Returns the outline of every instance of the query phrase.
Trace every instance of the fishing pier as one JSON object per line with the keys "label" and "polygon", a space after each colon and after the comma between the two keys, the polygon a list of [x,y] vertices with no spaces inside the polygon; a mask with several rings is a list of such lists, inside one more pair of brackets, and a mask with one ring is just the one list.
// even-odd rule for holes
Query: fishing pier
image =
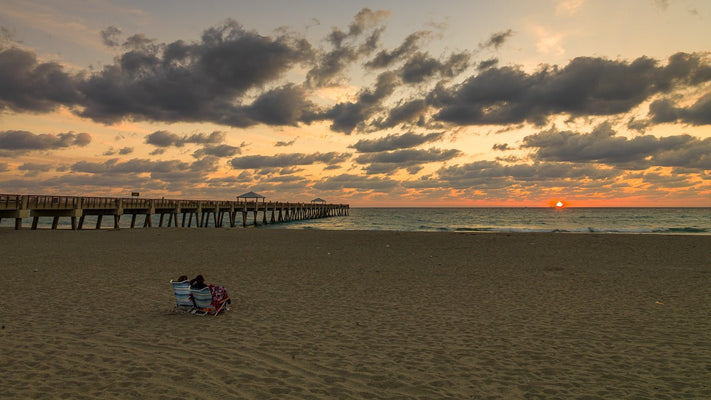
{"label": "fishing pier", "polygon": [[[101,229],[104,218],[112,219],[114,229],[119,229],[121,217],[125,215],[131,215],[130,229],[138,225],[147,228],[154,226],[153,216],[159,216],[157,227],[192,227],[204,227],[212,226],[216,227],[257,226],[260,220],[263,225],[337,216],[347,216],[349,212],[349,204],[328,204],[321,200],[307,203],[273,202],[259,201],[259,198],[230,201],[156,199],[131,197],[127,198],[0,194],[0,221],[5,218],[14,218],[15,222],[14,226],[16,230],[22,229],[23,219],[32,218],[31,230],[38,229],[39,218],[52,218],[51,229],[57,229],[61,218],[69,218],[73,230],[84,229],[86,216],[96,216],[95,229]],[[139,218],[143,220],[141,225]]]}

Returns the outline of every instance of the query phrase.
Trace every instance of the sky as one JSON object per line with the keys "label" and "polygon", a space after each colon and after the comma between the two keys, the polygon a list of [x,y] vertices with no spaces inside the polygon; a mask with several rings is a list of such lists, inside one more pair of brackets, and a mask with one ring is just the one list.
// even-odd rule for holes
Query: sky
{"label": "sky", "polygon": [[316,197],[357,207],[548,206],[559,201],[571,206],[711,206],[711,2],[704,0],[618,0],[404,1],[222,1],[0,0],[0,193],[125,197],[140,191],[141,197],[228,200],[251,189],[272,201],[308,202]]}

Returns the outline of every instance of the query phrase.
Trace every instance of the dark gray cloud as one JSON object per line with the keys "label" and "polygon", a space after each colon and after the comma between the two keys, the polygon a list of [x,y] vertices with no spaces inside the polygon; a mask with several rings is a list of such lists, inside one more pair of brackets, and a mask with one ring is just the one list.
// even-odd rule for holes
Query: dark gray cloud
{"label": "dark gray cloud", "polygon": [[29,173],[34,174],[41,172],[46,172],[50,171],[54,168],[54,164],[32,163],[24,163],[18,167],[18,170],[25,171]]}
{"label": "dark gray cloud", "polygon": [[134,159],[122,162],[118,159],[111,159],[102,163],[83,161],[79,161],[71,166],[71,171],[78,173],[103,174],[145,173],[152,172],[163,172],[187,170],[191,164],[179,160],[159,161],[155,161],[144,159]]}
{"label": "dark gray cloud", "polygon": [[303,168],[291,167],[285,167],[287,168],[283,168],[279,169],[277,173],[281,178],[286,179],[293,180],[298,179],[302,179],[304,178],[298,177],[285,177],[285,175],[291,175],[296,174],[304,170]]}
{"label": "dark gray cloud", "polygon": [[156,131],[146,136],[145,141],[147,143],[159,147],[181,147],[187,144],[215,145],[223,142],[225,138],[225,134],[222,132],[216,131],[209,134],[199,133],[181,136],[167,131],[162,130],[160,131]]}
{"label": "dark gray cloud", "polygon": [[495,66],[498,65],[499,61],[497,58],[494,58],[482,61],[477,65],[477,70],[482,71]]}
{"label": "dark gray cloud", "polygon": [[507,165],[494,161],[478,161],[472,163],[441,168],[437,173],[438,178],[435,183],[458,189],[475,188],[481,189],[488,188],[505,188],[515,184],[520,184],[528,182],[547,182],[552,186],[556,185],[558,181],[568,181],[578,185],[583,185],[582,180],[587,179],[610,182],[616,177],[620,175],[621,171],[614,169],[603,169],[587,164],[580,165],[565,163],[542,163]]}
{"label": "dark gray cloud", "polygon": [[134,150],[133,148],[129,147],[124,147],[118,150],[114,150],[113,146],[112,148],[103,153],[103,155],[108,156],[112,156],[116,154],[122,155],[126,155],[131,154]]}
{"label": "dark gray cloud", "polygon": [[339,103],[327,111],[314,116],[314,119],[332,119],[331,130],[344,133],[349,134],[356,129],[363,129],[365,124],[368,119],[381,110],[381,101],[394,92],[398,84],[398,80],[394,72],[384,72],[379,75],[374,89],[368,89],[361,91],[356,102]]}
{"label": "dark gray cloud", "polygon": [[[373,11],[368,8],[364,8],[355,16],[354,21],[350,24],[348,33],[334,27],[328,39],[333,49],[320,55],[317,64],[307,73],[307,82],[310,87],[316,87],[331,86],[347,66],[377,49],[380,35],[384,28],[377,26],[389,13],[385,11]],[[351,42],[361,37],[368,31],[372,32],[361,42]]]}
{"label": "dark gray cloud", "polygon": [[367,165],[365,169],[367,174],[387,174],[404,168],[411,172],[419,170],[420,165],[433,162],[445,162],[462,154],[461,151],[454,149],[445,150],[441,149],[432,148],[425,150],[406,149],[386,152],[370,153],[366,153],[356,157],[355,161],[359,164]]}
{"label": "dark gray cloud", "polygon": [[100,32],[101,37],[104,44],[109,47],[115,47],[119,46],[120,42],[119,38],[122,33],[121,29],[117,27],[112,25],[113,26],[109,26]]}
{"label": "dark gray cloud", "polygon": [[711,92],[699,98],[693,105],[686,107],[676,107],[674,103],[668,99],[657,100],[650,105],[649,114],[652,123],[658,124],[658,123],[681,122],[693,125],[706,125],[711,124]]}
{"label": "dark gray cloud", "polygon": [[3,26],[0,26],[0,46],[11,43],[16,42],[13,34],[9,29]]}
{"label": "dark gray cloud", "polygon": [[195,151],[192,155],[196,158],[201,158],[205,156],[212,156],[222,158],[227,157],[231,157],[235,155],[241,154],[241,150],[239,147],[223,144],[221,145],[217,145],[215,146],[209,145]]}
{"label": "dark gray cloud", "polygon": [[294,144],[298,138],[295,138],[295,139],[288,141],[278,141],[275,143],[274,144],[275,147],[286,147],[294,145]]}
{"label": "dark gray cloud", "polygon": [[505,43],[507,39],[513,35],[513,31],[509,28],[508,30],[492,34],[488,40],[480,45],[481,48],[488,48],[492,47],[496,49],[500,47]]}
{"label": "dark gray cloud", "polygon": [[399,124],[416,122],[420,125],[424,125],[424,116],[429,107],[424,99],[416,99],[403,103],[391,108],[386,119],[374,121],[373,125],[379,128],[392,128]]}
{"label": "dark gray cloud", "polygon": [[439,76],[449,78],[456,76],[466,70],[469,66],[470,55],[467,53],[459,53],[453,54],[447,59],[443,61],[437,60],[426,53],[418,52],[408,59],[399,72],[401,79],[406,83],[418,83],[423,82],[434,76]]}
{"label": "dark gray cloud", "polygon": [[17,151],[48,150],[53,150],[75,146],[82,147],[88,145],[91,141],[91,136],[87,133],[75,133],[71,132],[55,134],[36,134],[26,131],[0,131],[0,150]]}
{"label": "dark gray cloud", "polygon": [[379,152],[411,148],[426,143],[438,141],[442,139],[444,132],[435,132],[427,134],[419,134],[408,132],[400,135],[391,134],[379,139],[374,139],[370,140],[364,139],[359,141],[353,145],[349,146],[362,153],[368,153]]}
{"label": "dark gray cloud", "polygon": [[[101,163],[95,162],[81,161],[71,165],[70,170],[78,176],[87,179],[96,179],[106,182],[106,186],[120,186],[120,181],[131,181],[131,178],[136,179],[147,173],[154,185],[171,185],[176,188],[185,189],[192,186],[197,182],[203,183],[207,174],[217,169],[217,158],[211,157],[206,157],[191,163],[178,160],[170,160],[156,161],[144,159],[134,159],[123,161],[116,159],[111,159]],[[111,179],[117,179],[116,183],[112,183]]]}
{"label": "dark gray cloud", "polygon": [[311,165],[316,163],[333,164],[337,164],[345,161],[350,158],[350,154],[346,153],[328,152],[330,153],[321,153],[307,154],[299,153],[279,154],[272,156],[266,156],[256,155],[233,158],[230,163],[234,169],[254,169],[274,167],[284,168],[299,165]]}
{"label": "dark gray cloud", "polygon": [[377,192],[390,193],[400,185],[400,182],[384,177],[363,176],[348,174],[344,174],[327,178],[321,181],[316,182],[312,185],[314,189],[328,191],[340,191],[344,189],[353,189],[362,192]]}
{"label": "dark gray cloud", "polygon": [[[149,54],[154,53],[160,51],[161,45],[156,43],[155,39],[150,39],[145,36],[146,35],[141,33],[132,35],[126,39],[122,46],[127,49],[145,53]],[[133,54],[129,52],[128,54]]]}
{"label": "dark gray cloud", "polygon": [[429,104],[441,108],[434,118],[438,120],[460,125],[497,124],[509,124],[527,121],[537,124],[544,124],[549,116],[557,114],[568,114],[574,117],[589,115],[613,115],[628,111],[657,93],[686,87],[711,80],[711,66],[704,55],[679,53],[669,58],[667,65],[661,66],[654,60],[642,57],[630,62],[588,57],[575,58],[563,68],[546,66],[531,74],[514,67],[489,68],[461,83],[450,88],[439,85],[428,97]]}
{"label": "dark gray cloud", "polygon": [[382,50],[376,54],[374,58],[366,63],[365,66],[369,68],[385,68],[390,66],[394,63],[401,60],[419,50],[419,42],[425,37],[429,36],[430,32],[424,31],[418,31],[407,36],[401,45],[391,51]]}
{"label": "dark gray cloud", "polygon": [[133,35],[123,45],[129,50],[117,57],[116,62],[81,82],[80,89],[83,95],[81,116],[108,123],[127,118],[167,121],[208,121],[234,126],[247,126],[262,122],[261,113],[250,117],[250,112],[259,111],[259,107],[247,108],[239,104],[248,90],[261,87],[279,78],[294,65],[310,60],[314,53],[308,41],[286,34],[275,37],[269,37],[245,30],[234,21],[229,21],[223,25],[208,29],[204,32],[200,42],[190,43],[179,41],[168,44],[157,44],[141,35]]}
{"label": "dark gray cloud", "polygon": [[246,109],[246,113],[254,120],[269,125],[290,125],[295,126],[300,122],[306,120],[311,120],[317,111],[315,105],[306,99],[307,93],[303,88],[291,84],[265,92],[248,107]]}
{"label": "dark gray cloud", "polygon": [[371,60],[364,65],[368,68],[383,68],[390,67],[394,64],[403,61],[403,65],[399,69],[398,74],[404,83],[418,83],[423,82],[434,76],[449,77],[455,76],[467,69],[469,65],[470,53],[464,52],[451,54],[447,59],[443,60],[435,59],[426,52],[420,51],[419,42],[431,34],[427,31],[418,31],[408,36],[401,45],[391,51],[382,50]]}
{"label": "dark gray cloud", "polygon": [[7,110],[22,112],[49,112],[63,105],[72,107],[82,99],[77,87],[81,77],[64,72],[62,66],[54,62],[39,62],[34,52],[21,49],[15,47],[5,48],[0,47],[0,112]]}
{"label": "dark gray cloud", "polygon": [[365,7],[358,12],[349,26],[348,36],[358,36],[368,29],[372,27],[376,26],[389,16],[390,12],[385,10],[378,10],[374,11],[369,8]]}
{"label": "dark gray cloud", "polygon": [[541,132],[524,138],[522,147],[534,149],[534,159],[542,161],[559,161],[579,163],[602,163],[630,169],[644,169],[655,166],[696,168],[705,169],[711,168],[711,138],[701,139],[686,135],[671,136],[658,138],[650,135],[639,136],[629,139],[618,135],[606,124],[602,124],[588,134],[553,130]]}

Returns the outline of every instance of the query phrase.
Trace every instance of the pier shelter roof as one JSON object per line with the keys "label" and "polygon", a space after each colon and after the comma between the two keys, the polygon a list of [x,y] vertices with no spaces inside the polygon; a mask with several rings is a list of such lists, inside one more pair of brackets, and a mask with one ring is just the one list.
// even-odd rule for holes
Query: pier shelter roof
{"label": "pier shelter roof", "polygon": [[311,199],[311,203],[326,203],[326,200],[325,200],[321,198],[317,198],[312,200]]}
{"label": "pier shelter roof", "polygon": [[248,192],[238,196],[237,195],[237,199],[245,199],[245,201],[249,199],[253,199],[258,201],[258,199],[265,199],[265,196],[260,195],[252,191]]}

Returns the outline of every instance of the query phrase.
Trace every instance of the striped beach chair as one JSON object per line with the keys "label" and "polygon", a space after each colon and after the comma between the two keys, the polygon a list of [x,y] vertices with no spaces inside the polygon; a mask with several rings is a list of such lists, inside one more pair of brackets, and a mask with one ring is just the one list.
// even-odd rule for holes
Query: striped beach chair
{"label": "striped beach chair", "polygon": [[176,303],[175,306],[174,311],[179,312],[190,312],[195,309],[195,305],[190,297],[191,293],[189,281],[184,281],[178,282],[170,280],[172,285]]}
{"label": "striped beach chair", "polygon": [[190,289],[195,305],[197,314],[204,315],[210,314],[216,316],[225,309],[229,298],[225,298],[217,304],[213,303],[212,293],[209,287],[207,287],[200,289]]}

